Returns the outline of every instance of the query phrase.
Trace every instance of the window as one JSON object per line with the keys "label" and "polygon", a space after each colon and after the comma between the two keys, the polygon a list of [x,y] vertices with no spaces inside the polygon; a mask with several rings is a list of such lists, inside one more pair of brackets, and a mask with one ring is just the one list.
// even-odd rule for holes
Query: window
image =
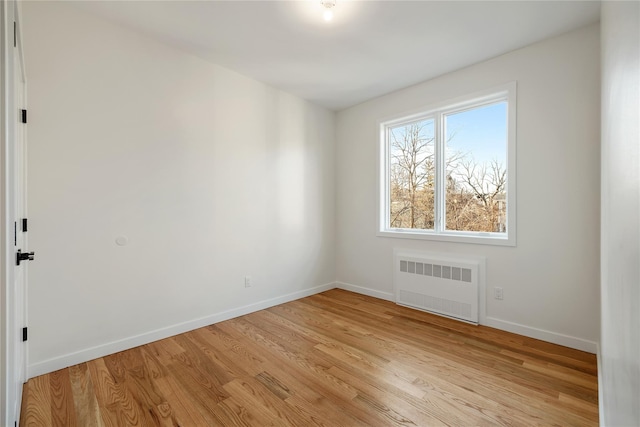
{"label": "window", "polygon": [[515,245],[515,82],[499,89],[442,104],[419,113],[384,121],[380,125],[380,194],[378,235],[488,244]]}

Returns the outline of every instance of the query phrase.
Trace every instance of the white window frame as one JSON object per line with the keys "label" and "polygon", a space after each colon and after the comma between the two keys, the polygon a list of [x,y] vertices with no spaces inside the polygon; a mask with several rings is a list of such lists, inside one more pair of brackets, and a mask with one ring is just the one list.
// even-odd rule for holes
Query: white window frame
{"label": "white window frame", "polygon": [[[426,107],[414,112],[400,115],[379,121],[378,180],[377,236],[493,245],[516,246],[516,87],[516,81],[504,85]],[[476,108],[501,101],[507,101],[507,186],[506,233],[445,230],[445,204],[443,188],[445,180],[443,129],[445,115]],[[387,130],[392,127],[433,117],[435,126],[436,190],[435,198],[436,202],[435,223],[434,230],[390,228],[390,221],[390,191],[389,174],[390,170],[389,149],[387,138]]]}

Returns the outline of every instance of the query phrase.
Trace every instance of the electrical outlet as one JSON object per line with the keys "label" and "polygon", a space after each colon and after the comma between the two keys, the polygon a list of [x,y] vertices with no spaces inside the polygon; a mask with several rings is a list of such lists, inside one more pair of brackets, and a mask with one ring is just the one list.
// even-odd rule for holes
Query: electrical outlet
{"label": "electrical outlet", "polygon": [[248,288],[252,286],[252,281],[251,276],[245,276],[245,282],[244,280],[245,286],[245,288]]}
{"label": "electrical outlet", "polygon": [[494,298],[498,300],[503,300],[503,288],[499,287],[495,287],[494,290]]}

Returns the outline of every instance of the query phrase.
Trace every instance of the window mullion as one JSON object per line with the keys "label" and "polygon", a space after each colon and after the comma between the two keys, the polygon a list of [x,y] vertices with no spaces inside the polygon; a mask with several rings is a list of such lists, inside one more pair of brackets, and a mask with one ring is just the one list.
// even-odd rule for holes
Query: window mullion
{"label": "window mullion", "polygon": [[384,140],[385,142],[383,150],[384,168],[385,172],[383,177],[384,181],[383,185],[385,189],[384,194],[384,202],[385,210],[382,214],[384,219],[384,227],[389,228],[391,227],[390,219],[391,219],[390,211],[391,203],[391,185],[390,180],[391,164],[390,155],[391,151],[390,146],[390,131],[389,127],[385,127],[384,132]]}
{"label": "window mullion", "polygon": [[442,120],[443,116],[441,112],[437,112],[435,116],[435,144],[435,201],[434,205],[435,213],[435,232],[440,233],[444,230],[444,194],[445,190],[444,185],[444,132]]}

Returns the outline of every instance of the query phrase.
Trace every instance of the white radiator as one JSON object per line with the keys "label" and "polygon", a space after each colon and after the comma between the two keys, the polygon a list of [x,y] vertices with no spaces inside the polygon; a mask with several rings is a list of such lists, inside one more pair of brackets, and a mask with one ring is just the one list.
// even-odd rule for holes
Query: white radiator
{"label": "white radiator", "polygon": [[394,250],[394,271],[393,275],[396,303],[402,305],[477,324],[478,320],[480,261],[476,259],[462,258],[446,255],[426,254]]}

